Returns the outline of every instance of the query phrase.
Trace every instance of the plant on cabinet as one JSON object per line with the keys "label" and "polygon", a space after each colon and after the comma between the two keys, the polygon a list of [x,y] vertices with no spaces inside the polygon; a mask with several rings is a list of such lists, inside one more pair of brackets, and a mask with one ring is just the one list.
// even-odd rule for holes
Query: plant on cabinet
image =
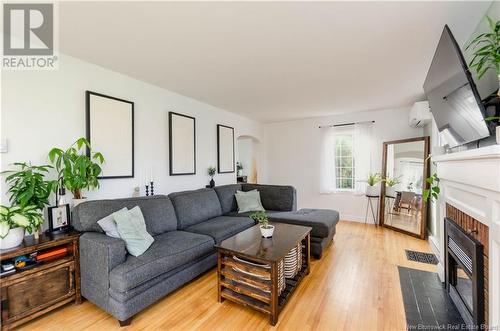
{"label": "plant on cabinet", "polygon": [[63,186],[67,189],[72,192],[75,205],[81,202],[85,199],[82,194],[82,190],[88,190],[98,188],[99,184],[98,178],[102,172],[101,165],[106,161],[101,153],[93,151],[90,144],[86,139],[82,137],[75,141],[68,149],[64,150],[57,148],[53,148],[49,153],[49,161],[54,164],[58,173],[58,177],[62,179]]}
{"label": "plant on cabinet", "polygon": [[42,215],[37,206],[33,205],[23,207],[19,206],[5,207],[7,206],[0,206],[0,249],[9,249],[20,245],[23,240],[25,231],[31,234],[37,230],[44,220]]}

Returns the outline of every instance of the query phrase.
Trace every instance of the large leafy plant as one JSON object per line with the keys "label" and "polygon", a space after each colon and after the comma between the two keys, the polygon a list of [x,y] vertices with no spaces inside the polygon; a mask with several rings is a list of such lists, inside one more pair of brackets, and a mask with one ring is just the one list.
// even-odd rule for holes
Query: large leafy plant
{"label": "large leafy plant", "polygon": [[38,207],[34,205],[27,206],[23,207],[19,206],[8,207],[0,205],[0,238],[5,238],[8,234],[11,229],[19,227],[25,228],[30,234],[38,228],[42,224],[44,220],[42,215]]}
{"label": "large leafy plant", "polygon": [[[102,172],[101,165],[105,162],[103,155],[98,152],[93,152],[90,144],[86,138],[80,138],[67,149],[63,150],[59,148],[53,148],[49,153],[49,159],[51,163],[55,165],[59,178],[62,178],[62,182],[65,188],[72,192],[75,199],[82,199],[82,189],[94,189],[99,187],[98,177]],[[87,149],[90,156],[87,155]]]}
{"label": "large leafy plant", "polygon": [[485,73],[486,73],[488,69],[492,69],[496,70],[497,75],[500,75],[500,21],[493,21],[490,17],[486,16],[490,30],[488,32],[480,34],[470,42],[466,48],[466,50],[473,50],[473,56],[469,63],[469,67],[476,71],[480,80]]}
{"label": "large leafy plant", "polygon": [[7,192],[10,194],[9,200],[12,206],[19,206],[22,208],[29,206],[35,206],[37,210],[43,210],[44,206],[49,205],[49,197],[51,193],[56,191],[57,185],[57,180],[46,180],[45,177],[49,172],[52,167],[48,165],[35,166],[25,163],[13,163],[20,169],[18,170],[5,171],[1,173],[8,175],[5,180],[10,187]]}

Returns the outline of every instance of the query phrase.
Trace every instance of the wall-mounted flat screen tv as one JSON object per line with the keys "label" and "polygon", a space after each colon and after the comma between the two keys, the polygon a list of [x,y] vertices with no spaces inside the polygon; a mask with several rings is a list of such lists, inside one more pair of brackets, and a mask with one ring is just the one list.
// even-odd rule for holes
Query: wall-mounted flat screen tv
{"label": "wall-mounted flat screen tv", "polygon": [[423,87],[433,115],[440,133],[441,145],[447,145],[451,148],[478,140],[489,136],[490,132],[485,121],[485,110],[476,86],[459,47],[448,26],[445,26],[440,39]]}

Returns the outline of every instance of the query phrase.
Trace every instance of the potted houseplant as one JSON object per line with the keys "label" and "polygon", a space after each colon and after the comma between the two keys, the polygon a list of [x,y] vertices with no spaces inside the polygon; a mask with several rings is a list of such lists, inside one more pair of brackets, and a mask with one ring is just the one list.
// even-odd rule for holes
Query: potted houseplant
{"label": "potted houseplant", "polygon": [[105,160],[101,153],[93,151],[90,144],[84,137],[80,138],[67,149],[63,150],[59,148],[53,148],[49,153],[49,161],[54,164],[58,173],[58,178],[61,178],[63,186],[73,194],[73,201],[75,206],[85,200],[82,194],[82,189],[94,189],[99,187],[99,183],[98,178],[102,171],[101,166]]}
{"label": "potted houseplant", "polygon": [[212,167],[209,167],[207,172],[208,174],[211,178],[209,185],[210,185],[210,188],[214,188],[215,186],[215,182],[213,178],[215,176],[216,172],[216,168],[211,166]]}
{"label": "potted houseplant", "polygon": [[274,226],[269,224],[268,216],[267,215],[265,211],[258,211],[250,215],[250,218],[256,221],[260,224],[260,229],[262,237],[267,238],[271,238],[273,235],[274,230]]}
{"label": "potted houseplant", "polygon": [[368,174],[367,183],[368,185],[366,189],[366,195],[369,196],[378,196],[379,194],[379,188],[375,185],[378,183],[382,180],[381,175],[378,173],[370,173]]}
{"label": "potted houseplant", "polygon": [[237,162],[236,164],[237,170],[237,176],[242,176],[243,174],[243,166],[241,162]]}
{"label": "potted houseplant", "polygon": [[9,249],[20,245],[23,241],[25,230],[30,234],[37,230],[44,220],[42,215],[37,206],[33,205],[25,206],[26,207],[16,206],[8,207],[0,205],[0,249]]}
{"label": "potted houseplant", "polygon": [[[500,87],[500,20],[494,22],[490,17],[486,16],[487,22],[488,20],[489,31],[481,34],[475,38],[467,45],[466,50],[472,50],[472,57],[469,63],[469,67],[475,70],[480,80],[489,69],[495,69],[498,77]],[[500,97],[500,88],[496,94]]]}
{"label": "potted houseplant", "polygon": [[396,195],[395,186],[400,183],[399,178],[386,178],[382,180],[385,183],[386,187],[386,191],[385,195],[389,197],[396,197]]}
{"label": "potted houseplant", "polygon": [[[57,180],[46,180],[45,177],[49,172],[52,167],[48,165],[35,166],[27,163],[15,163],[13,164],[19,168],[16,170],[3,171],[2,174],[7,175],[5,180],[9,187],[7,193],[10,195],[9,200],[12,206],[18,206],[22,209],[30,206],[29,211],[33,210],[32,206],[36,212],[43,214],[43,210],[49,203],[49,198],[52,193],[56,191],[57,187]],[[34,231],[36,236],[39,231]],[[37,228],[32,230],[39,230]]]}

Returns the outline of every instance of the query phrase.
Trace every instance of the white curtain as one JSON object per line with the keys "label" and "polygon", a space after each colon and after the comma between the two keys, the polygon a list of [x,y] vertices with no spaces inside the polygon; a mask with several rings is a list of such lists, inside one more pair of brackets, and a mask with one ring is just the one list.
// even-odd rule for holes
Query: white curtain
{"label": "white curtain", "polygon": [[366,193],[367,179],[368,175],[372,170],[372,152],[373,148],[372,135],[372,122],[364,122],[362,123],[358,123],[354,125],[354,147],[355,169],[355,194],[362,195]]}
{"label": "white curtain", "polygon": [[321,131],[321,149],[320,172],[320,194],[326,194],[331,193],[335,191],[335,149],[334,145],[335,141],[335,135],[336,129],[333,127],[324,127],[320,129]]}

